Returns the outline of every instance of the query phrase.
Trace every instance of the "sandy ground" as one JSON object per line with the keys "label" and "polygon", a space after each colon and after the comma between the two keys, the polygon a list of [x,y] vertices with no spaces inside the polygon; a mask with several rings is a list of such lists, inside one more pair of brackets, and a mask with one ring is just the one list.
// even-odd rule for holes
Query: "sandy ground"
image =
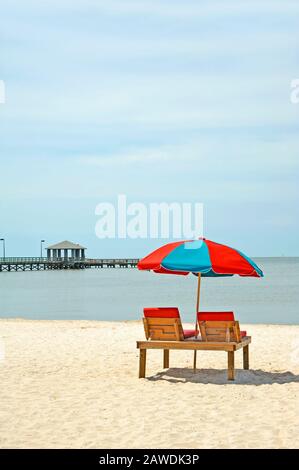
{"label": "sandy ground", "polygon": [[257,325],[242,325],[254,339],[250,349],[250,371],[242,371],[242,352],[236,352],[236,381],[228,383],[226,377],[226,352],[198,352],[199,371],[194,375],[192,369],[193,353],[188,351],[173,351],[170,355],[170,369],[162,370],[162,351],[148,351],[147,379],[137,379],[138,363],[137,339],[145,339],[141,322],[49,321],[0,320],[0,400],[0,448],[7,448],[139,448],[215,448],[294,448],[299,446],[299,326]]}

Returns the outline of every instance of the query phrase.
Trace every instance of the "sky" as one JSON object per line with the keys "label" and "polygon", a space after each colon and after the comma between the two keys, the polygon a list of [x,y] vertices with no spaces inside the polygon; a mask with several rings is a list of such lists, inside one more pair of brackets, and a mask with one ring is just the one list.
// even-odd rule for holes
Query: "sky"
{"label": "sky", "polygon": [[168,240],[130,239],[98,239],[95,232],[97,204],[104,202],[116,203],[119,194],[126,195],[128,202],[177,202],[202,203],[204,207],[204,237],[234,246],[251,256],[298,256],[298,205],[299,105],[290,103],[291,81],[299,77],[299,2],[295,0],[203,0],[104,0],[2,0],[0,14],[0,79],[5,83],[5,103],[0,104],[0,238],[6,238],[6,256],[39,256],[41,238],[50,244],[66,239],[87,245],[89,257],[141,256]]}

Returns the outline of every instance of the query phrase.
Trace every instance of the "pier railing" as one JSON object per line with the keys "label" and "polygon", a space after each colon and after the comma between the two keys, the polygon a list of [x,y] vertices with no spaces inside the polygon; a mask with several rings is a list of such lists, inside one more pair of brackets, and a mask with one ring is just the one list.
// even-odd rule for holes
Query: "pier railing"
{"label": "pier railing", "polygon": [[70,258],[58,257],[4,257],[0,257],[0,271],[8,271],[29,270],[64,269],[72,268],[77,269],[81,269],[93,267],[98,268],[125,268],[136,267],[139,259],[129,258],[120,258],[116,259],[102,258],[86,258],[74,257]]}
{"label": "pier railing", "polygon": [[52,257],[53,258],[44,257],[0,257],[0,262],[5,263],[35,263],[56,262],[65,262],[69,261],[71,262],[78,261],[78,262],[82,261],[86,261],[88,259],[82,258],[74,258]]}
{"label": "pier railing", "polygon": [[61,261],[63,262],[68,261],[97,262],[102,262],[113,261],[116,262],[123,261],[134,262],[138,262],[140,259],[128,258],[94,258],[66,257],[68,258],[62,257],[7,257],[0,257],[0,262],[52,262]]}

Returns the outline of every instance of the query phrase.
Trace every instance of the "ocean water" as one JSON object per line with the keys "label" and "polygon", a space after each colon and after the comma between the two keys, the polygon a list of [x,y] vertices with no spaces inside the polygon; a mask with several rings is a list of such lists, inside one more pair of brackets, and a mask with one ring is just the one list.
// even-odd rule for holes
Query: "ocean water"
{"label": "ocean water", "polygon": [[[160,275],[135,269],[86,269],[86,270],[23,272],[0,273],[0,318],[58,319],[123,320],[141,319],[143,306],[179,306],[183,322],[193,322],[195,309],[197,278],[193,276]],[[254,259],[264,272],[265,278],[242,278],[238,276],[223,278],[202,278],[200,310],[234,310],[237,318],[244,323],[272,323],[299,324],[299,258],[258,258]]]}

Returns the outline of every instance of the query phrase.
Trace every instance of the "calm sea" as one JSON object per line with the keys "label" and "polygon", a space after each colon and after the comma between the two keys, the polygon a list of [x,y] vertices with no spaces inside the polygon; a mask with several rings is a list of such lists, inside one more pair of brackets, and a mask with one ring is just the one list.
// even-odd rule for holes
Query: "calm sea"
{"label": "calm sea", "polygon": [[[80,319],[103,320],[133,320],[141,318],[143,306],[176,306],[180,308],[183,320],[193,322],[197,280],[195,276],[160,275],[149,272],[142,272],[135,269],[88,269],[75,271],[53,271],[0,273],[0,318],[21,317],[31,319]],[[233,309],[239,321],[253,323],[276,323],[299,324],[299,258],[260,258],[255,260],[264,272],[265,278],[243,278],[236,276],[229,278],[202,278],[201,301],[201,310],[222,310]]]}

